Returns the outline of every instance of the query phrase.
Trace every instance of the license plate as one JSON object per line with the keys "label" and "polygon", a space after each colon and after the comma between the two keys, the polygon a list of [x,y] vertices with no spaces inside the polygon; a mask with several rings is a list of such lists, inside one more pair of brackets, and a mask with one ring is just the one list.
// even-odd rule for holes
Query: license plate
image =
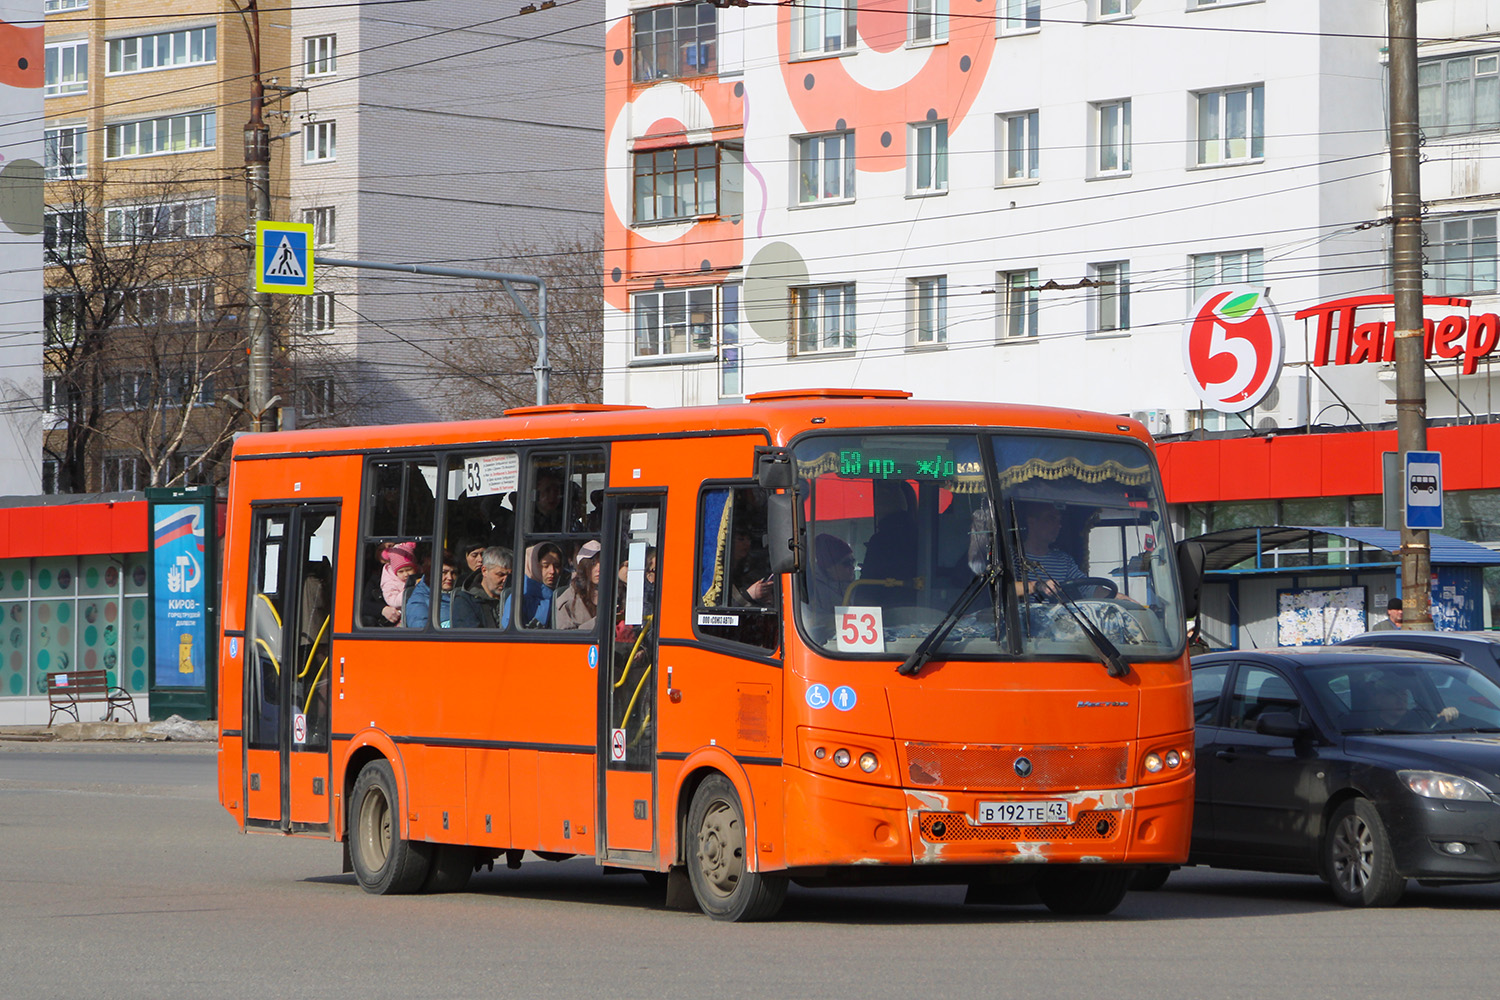
{"label": "license plate", "polygon": [[977,824],[1031,825],[1062,824],[1069,822],[1068,803],[1063,800],[1035,800],[1022,802],[1007,801],[1003,802],[979,802],[977,808]]}

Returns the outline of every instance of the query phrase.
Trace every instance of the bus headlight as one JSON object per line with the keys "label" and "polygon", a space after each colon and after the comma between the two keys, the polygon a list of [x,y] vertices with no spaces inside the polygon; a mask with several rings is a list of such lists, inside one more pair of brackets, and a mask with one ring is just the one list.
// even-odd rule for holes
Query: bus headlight
{"label": "bus headlight", "polygon": [[870,752],[864,752],[859,758],[859,763],[860,769],[866,773],[872,773],[877,770],[879,763],[875,754]]}
{"label": "bus headlight", "polygon": [[847,749],[839,748],[833,753],[833,760],[836,765],[841,768],[848,766],[851,758]]}
{"label": "bus headlight", "polygon": [[1147,754],[1144,761],[1145,770],[1153,774],[1161,771],[1164,765],[1162,758],[1159,754],[1153,752]]}

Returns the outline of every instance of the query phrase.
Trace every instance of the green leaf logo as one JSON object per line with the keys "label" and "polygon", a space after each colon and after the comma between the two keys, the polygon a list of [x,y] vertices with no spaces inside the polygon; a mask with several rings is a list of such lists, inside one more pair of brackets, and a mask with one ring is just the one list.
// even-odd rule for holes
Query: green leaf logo
{"label": "green leaf logo", "polygon": [[1222,315],[1234,319],[1241,319],[1255,308],[1259,299],[1259,293],[1251,292],[1229,299],[1222,305],[1219,311]]}

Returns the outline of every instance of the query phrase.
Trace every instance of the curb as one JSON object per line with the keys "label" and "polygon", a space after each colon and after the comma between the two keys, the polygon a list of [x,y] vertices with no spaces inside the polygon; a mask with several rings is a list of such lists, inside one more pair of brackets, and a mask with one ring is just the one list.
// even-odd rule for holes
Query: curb
{"label": "curb", "polygon": [[0,741],[33,742],[108,741],[179,742],[215,742],[218,737],[217,721],[191,722],[175,717],[169,720],[150,722],[111,722],[107,721],[67,722],[50,727],[40,726],[0,726]]}

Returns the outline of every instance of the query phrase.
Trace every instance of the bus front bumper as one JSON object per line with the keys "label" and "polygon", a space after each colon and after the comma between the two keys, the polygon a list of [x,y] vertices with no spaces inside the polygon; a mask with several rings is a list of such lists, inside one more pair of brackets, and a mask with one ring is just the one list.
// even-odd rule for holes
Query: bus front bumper
{"label": "bus front bumper", "polygon": [[[787,769],[786,858],[788,866],[1041,863],[1179,864],[1187,858],[1193,798],[1193,776],[1143,786],[1026,797],[999,793],[917,790],[842,780],[795,769]],[[1028,803],[1049,800],[1066,802],[1067,821],[1028,825],[981,821],[981,803],[1011,802]]]}

